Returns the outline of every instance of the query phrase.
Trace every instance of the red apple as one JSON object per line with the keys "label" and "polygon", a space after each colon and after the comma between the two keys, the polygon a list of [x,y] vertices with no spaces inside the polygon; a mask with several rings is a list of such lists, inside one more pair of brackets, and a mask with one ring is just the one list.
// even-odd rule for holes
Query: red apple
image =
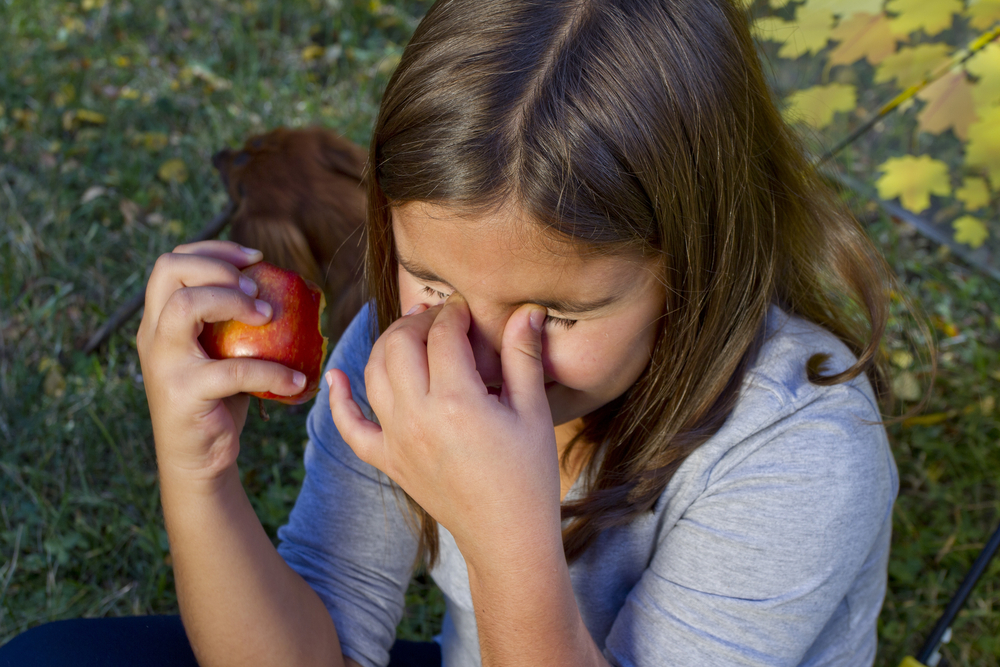
{"label": "red apple", "polygon": [[234,320],[207,324],[198,339],[207,354],[214,359],[249,357],[276,362],[305,374],[307,381],[303,391],[293,396],[282,396],[267,392],[250,394],[259,398],[273,400],[287,404],[300,404],[312,399],[318,392],[327,343],[320,326],[325,300],[322,290],[314,283],[303,278],[299,274],[262,261],[244,269],[243,273],[255,281],[259,289],[258,298],[270,304],[273,309],[272,321],[262,326],[251,326]]}

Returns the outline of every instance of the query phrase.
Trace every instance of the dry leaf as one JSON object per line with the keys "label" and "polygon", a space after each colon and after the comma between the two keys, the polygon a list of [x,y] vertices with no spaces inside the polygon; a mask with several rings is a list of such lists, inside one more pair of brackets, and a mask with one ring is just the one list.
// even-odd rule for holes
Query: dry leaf
{"label": "dry leaf", "polygon": [[1000,0],[969,0],[969,6],[965,14],[970,18],[969,23],[971,27],[981,30],[986,30],[992,27],[1000,18]]}
{"label": "dry leaf", "polygon": [[967,140],[969,126],[977,120],[972,92],[973,87],[968,81],[965,70],[957,69],[938,79],[917,94],[917,98],[927,103],[919,113],[917,117],[919,129],[934,134],[939,134],[950,128],[963,141]]}
{"label": "dry leaf", "polygon": [[969,211],[975,211],[987,205],[990,200],[990,196],[987,184],[984,179],[976,177],[968,177],[963,180],[963,186],[955,192],[955,197],[964,204],[965,209]]}
{"label": "dry leaf", "polygon": [[157,173],[158,177],[162,180],[169,183],[184,183],[188,177],[188,173],[184,162],[178,158],[174,158],[163,163],[160,167]]}
{"label": "dry leaf", "polygon": [[929,426],[938,424],[944,422],[952,416],[952,412],[939,412],[907,418],[903,420],[903,427],[924,426]]}
{"label": "dry leaf", "polygon": [[82,196],[80,201],[81,205],[86,204],[106,194],[107,190],[103,186],[96,185],[88,187]]}
{"label": "dry leaf", "polygon": [[977,110],[997,104],[1000,100],[1000,44],[993,42],[982,49],[969,59],[966,65],[967,70],[978,79],[973,88],[973,95]]}
{"label": "dry leaf", "polygon": [[931,36],[938,34],[952,25],[953,15],[963,12],[963,5],[962,0],[889,0],[886,6],[886,10],[897,15],[890,22],[894,34],[904,37],[917,30],[922,29],[926,35]]}
{"label": "dry leaf", "polygon": [[133,146],[141,146],[147,150],[154,152],[161,150],[167,146],[169,142],[169,138],[167,134],[160,132],[145,132],[138,133],[132,137],[131,142]]}
{"label": "dry leaf", "polygon": [[914,360],[913,355],[909,352],[905,350],[896,350],[892,352],[890,359],[893,364],[902,369],[906,369],[910,367]]}
{"label": "dry leaf", "polygon": [[321,58],[325,52],[325,47],[313,44],[304,48],[301,53],[302,60],[308,62]]}
{"label": "dry leaf", "polygon": [[914,374],[908,371],[904,371],[892,379],[892,390],[894,395],[901,400],[913,402],[917,401],[922,397],[922,391],[919,382]]}
{"label": "dry leaf", "polygon": [[93,124],[102,124],[106,123],[106,118],[103,114],[85,109],[78,109],[75,113],[75,117],[77,121]]}
{"label": "dry leaf", "polygon": [[976,249],[983,245],[989,234],[988,229],[982,221],[975,217],[967,215],[953,221],[952,226],[955,231],[954,236],[954,240],[959,243],[968,244],[971,248]]}
{"label": "dry leaf", "polygon": [[788,105],[782,114],[788,122],[801,122],[817,129],[822,129],[831,123],[836,112],[845,112],[853,110],[857,105],[856,87],[850,85],[836,83],[823,86],[816,86],[808,89],[797,91],[787,97]]}
{"label": "dry leaf", "polygon": [[119,209],[127,226],[133,225],[141,211],[140,206],[135,202],[128,199],[123,199],[119,204]]}
{"label": "dry leaf", "polygon": [[980,119],[969,127],[969,137],[966,148],[966,165],[975,168],[981,168],[985,170],[994,189],[1000,188],[1000,107],[993,107],[980,112]]}
{"label": "dry leaf", "polygon": [[903,207],[915,213],[921,212],[930,206],[930,195],[946,196],[951,194],[947,164],[926,155],[918,156],[908,155],[896,158],[891,158],[878,167],[884,174],[876,183],[879,195],[883,199],[899,198]]}
{"label": "dry leaf", "polygon": [[951,47],[946,44],[932,44],[928,43],[912,47],[905,47],[884,59],[877,69],[874,80],[877,84],[895,80],[898,87],[905,89],[921,82],[926,75],[946,61]]}
{"label": "dry leaf", "polygon": [[861,12],[853,15],[848,19],[842,21],[831,33],[832,39],[840,43],[829,55],[827,60],[830,65],[849,65],[864,57],[873,65],[879,64],[896,50],[896,39],[890,31],[888,18],[882,13],[874,15]]}

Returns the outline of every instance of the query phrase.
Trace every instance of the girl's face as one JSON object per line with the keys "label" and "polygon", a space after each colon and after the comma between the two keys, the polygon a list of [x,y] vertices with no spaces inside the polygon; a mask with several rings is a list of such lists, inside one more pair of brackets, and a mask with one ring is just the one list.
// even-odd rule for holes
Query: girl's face
{"label": "girl's face", "polygon": [[392,209],[392,227],[396,246],[401,307],[404,314],[417,304],[437,305],[457,290],[467,302],[472,316],[469,337],[480,376],[491,392],[499,395],[502,379],[499,353],[503,329],[510,315],[521,305],[529,302],[545,306],[549,312],[542,335],[545,387],[555,426],[565,424],[589,413],[621,395],[638,378],[650,360],[659,318],[663,316],[665,301],[658,262],[631,255],[582,255],[574,244],[545,237],[538,224],[507,211],[469,218],[460,216],[451,208],[416,202]]}

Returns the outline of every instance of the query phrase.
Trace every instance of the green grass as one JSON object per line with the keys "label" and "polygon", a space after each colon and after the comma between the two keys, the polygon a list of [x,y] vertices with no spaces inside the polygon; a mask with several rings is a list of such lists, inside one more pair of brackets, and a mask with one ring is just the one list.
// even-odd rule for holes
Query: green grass
{"label": "green grass", "polygon": [[[214,151],[277,125],[323,124],[365,144],[376,111],[379,92],[426,3],[321,0],[69,2],[0,1],[0,344],[0,643],[43,621],[72,617],[176,612],[168,546],[160,512],[149,420],[134,344],[135,317],[95,355],[85,356],[76,350],[116,307],[142,285],[155,257],[196,232],[224,206],[225,196],[208,159]],[[905,652],[915,652],[1000,517],[1000,407],[987,410],[1000,385],[1000,289],[897,224],[878,218],[871,230],[914,295],[937,323],[939,371],[927,412],[945,415],[932,425],[895,425],[890,428],[902,480],[890,570],[890,590],[880,622],[880,666],[895,666]],[[272,536],[292,505],[301,479],[305,408],[273,406],[269,424],[250,416],[241,455],[243,479],[264,526]],[[947,657],[952,665],[996,665],[1000,654],[1000,560],[983,578],[957,622]],[[440,594],[422,578],[411,588],[402,636],[429,637],[442,612]],[[184,182],[165,182],[156,176],[161,165],[174,157],[183,160],[188,174]],[[896,373],[926,380],[928,370],[918,361]],[[889,346],[901,347],[910,335],[900,318]],[[81,109],[102,114],[105,122],[87,122],[71,112]],[[308,46],[325,46],[322,57],[306,60],[302,55]]]}

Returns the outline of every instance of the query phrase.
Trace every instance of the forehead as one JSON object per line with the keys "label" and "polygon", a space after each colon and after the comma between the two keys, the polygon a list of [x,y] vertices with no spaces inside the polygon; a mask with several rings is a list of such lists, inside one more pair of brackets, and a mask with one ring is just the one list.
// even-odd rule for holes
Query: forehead
{"label": "forehead", "polygon": [[648,272],[651,262],[636,251],[597,252],[592,246],[558,237],[533,220],[516,210],[504,209],[471,216],[445,206],[416,202],[392,208],[392,226],[399,259],[407,266],[430,270],[447,281],[446,274],[462,274],[466,277],[484,279],[494,274],[530,276],[541,285],[585,276],[615,282],[635,272]]}

